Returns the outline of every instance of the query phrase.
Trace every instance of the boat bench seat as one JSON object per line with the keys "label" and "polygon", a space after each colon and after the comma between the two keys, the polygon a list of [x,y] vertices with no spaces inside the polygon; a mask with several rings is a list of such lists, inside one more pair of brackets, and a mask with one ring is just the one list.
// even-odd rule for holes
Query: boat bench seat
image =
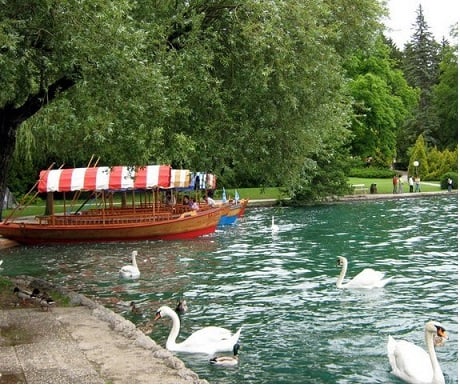
{"label": "boat bench seat", "polygon": [[85,225],[108,224],[140,223],[154,221],[163,221],[172,219],[172,214],[168,211],[163,213],[154,215],[148,214],[116,215],[107,215],[103,217],[99,216],[87,215],[57,216],[54,217],[50,216],[38,216],[36,217],[40,224],[44,224],[67,225],[71,224],[76,225]]}

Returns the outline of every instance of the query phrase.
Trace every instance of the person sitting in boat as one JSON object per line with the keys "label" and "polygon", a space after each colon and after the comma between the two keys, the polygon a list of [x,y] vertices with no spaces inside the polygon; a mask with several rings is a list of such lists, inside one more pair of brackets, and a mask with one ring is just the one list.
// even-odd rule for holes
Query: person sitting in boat
{"label": "person sitting in boat", "polygon": [[169,190],[166,194],[166,197],[165,202],[167,205],[174,206],[176,204],[176,200],[174,194],[173,196]]}
{"label": "person sitting in boat", "polygon": [[199,210],[199,205],[196,201],[196,200],[192,198],[190,202],[190,208],[193,210]]}
{"label": "person sitting in boat", "polygon": [[209,196],[205,196],[203,197],[207,204],[212,207],[216,207],[216,201]]}
{"label": "person sitting in boat", "polygon": [[186,195],[183,198],[183,200],[182,204],[184,205],[188,205],[186,206],[190,205],[190,199],[188,195]]}

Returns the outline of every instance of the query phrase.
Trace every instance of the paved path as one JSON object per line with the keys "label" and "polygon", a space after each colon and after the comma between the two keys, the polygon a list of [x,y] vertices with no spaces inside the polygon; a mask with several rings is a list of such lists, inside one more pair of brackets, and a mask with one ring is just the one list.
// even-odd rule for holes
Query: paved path
{"label": "paved path", "polygon": [[55,308],[50,311],[43,311],[38,307],[32,305],[10,310],[0,310],[0,383],[81,383],[108,383],[135,384],[170,383],[176,384],[185,383],[207,383],[199,379],[198,375],[185,367],[184,363],[168,351],[164,349],[139,330],[128,320],[78,294],[74,294],[73,302],[77,298],[88,305]]}

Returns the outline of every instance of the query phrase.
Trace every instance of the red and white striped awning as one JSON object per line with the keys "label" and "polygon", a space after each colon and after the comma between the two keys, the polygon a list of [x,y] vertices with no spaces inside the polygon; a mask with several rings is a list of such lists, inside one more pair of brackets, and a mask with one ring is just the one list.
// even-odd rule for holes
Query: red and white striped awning
{"label": "red and white striped awning", "polygon": [[136,168],[124,166],[79,168],[69,169],[47,170],[41,171],[39,180],[38,189],[39,192],[60,192],[81,191],[120,190],[137,189],[168,188],[171,183],[171,167],[164,165],[150,165]]}

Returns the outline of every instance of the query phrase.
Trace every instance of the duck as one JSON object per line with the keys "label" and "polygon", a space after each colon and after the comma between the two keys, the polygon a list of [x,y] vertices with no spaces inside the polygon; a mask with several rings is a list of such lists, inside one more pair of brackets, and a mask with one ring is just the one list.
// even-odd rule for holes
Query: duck
{"label": "duck", "polygon": [[131,313],[136,314],[142,314],[142,310],[138,307],[137,307],[135,302],[133,301],[131,301],[130,304],[130,309]]}
{"label": "duck", "polygon": [[188,310],[188,307],[186,303],[186,302],[185,298],[184,300],[179,300],[179,301],[175,309],[176,313],[180,315],[181,315],[185,314]]}
{"label": "duck", "polygon": [[272,220],[271,229],[272,233],[277,233],[279,230],[279,226],[276,224],[275,223],[274,216],[272,216]]}
{"label": "duck", "polygon": [[20,299],[23,304],[24,304],[28,301],[31,301],[32,299],[32,292],[27,291],[16,286],[13,290],[14,294]]}
{"label": "duck", "polygon": [[137,265],[136,259],[137,255],[137,251],[133,251],[131,256],[132,258],[132,263],[131,265],[127,265],[122,267],[119,272],[119,276],[122,278],[127,278],[136,279],[140,277],[140,272]]}
{"label": "duck", "polygon": [[51,310],[51,307],[55,305],[57,303],[46,293],[42,293],[41,295],[37,297],[37,302],[41,308],[42,310],[47,311]]}
{"label": "duck", "polygon": [[438,321],[430,321],[425,324],[425,341],[428,352],[413,343],[403,340],[396,340],[391,336],[388,337],[387,350],[388,357],[392,371],[390,372],[407,383],[419,383],[444,384],[445,380],[435,352],[435,337],[440,337],[443,341],[448,338],[445,328]]}
{"label": "duck", "polygon": [[51,306],[55,305],[55,301],[45,292],[41,293],[39,289],[38,288],[34,288],[30,296],[32,300],[33,300],[40,306],[42,310],[46,311],[50,310]]}
{"label": "duck", "polygon": [[391,277],[384,279],[385,273],[375,271],[374,269],[368,268],[365,269],[348,282],[349,283],[344,284],[343,281],[347,271],[348,262],[346,258],[340,255],[337,260],[337,266],[342,266],[341,272],[336,282],[336,287],[340,289],[351,288],[361,288],[365,289],[378,288],[384,287],[391,279]]}
{"label": "duck", "polygon": [[236,343],[233,348],[233,356],[216,356],[214,357],[209,360],[211,364],[216,365],[228,367],[232,366],[236,366],[239,362],[238,351],[240,347],[241,346],[237,343]]}
{"label": "duck", "polygon": [[168,306],[164,305],[157,310],[154,320],[155,321],[163,317],[168,317],[172,319],[172,326],[166,344],[166,349],[170,351],[192,353],[200,353],[210,355],[220,352],[232,351],[234,346],[238,342],[242,328],[239,328],[233,335],[230,330],[220,327],[210,326],[199,329],[182,342],[178,343],[176,341],[180,328],[180,319],[176,312]]}

